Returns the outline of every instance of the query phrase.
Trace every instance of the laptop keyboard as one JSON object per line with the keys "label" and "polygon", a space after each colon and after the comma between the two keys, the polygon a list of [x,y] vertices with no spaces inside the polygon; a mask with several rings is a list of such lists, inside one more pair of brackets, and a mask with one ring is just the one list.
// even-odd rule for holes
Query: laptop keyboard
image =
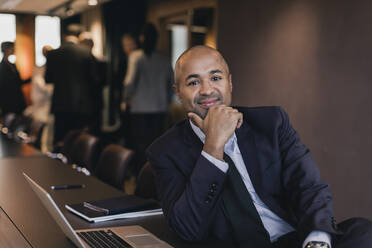
{"label": "laptop keyboard", "polygon": [[133,247],[113,232],[110,230],[105,231],[101,230],[99,231],[77,232],[77,233],[87,244],[93,248],[133,248]]}

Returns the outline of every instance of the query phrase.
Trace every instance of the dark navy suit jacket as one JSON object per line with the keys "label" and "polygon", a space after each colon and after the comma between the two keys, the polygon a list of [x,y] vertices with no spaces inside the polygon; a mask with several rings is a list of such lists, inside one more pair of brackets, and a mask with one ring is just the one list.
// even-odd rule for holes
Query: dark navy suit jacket
{"label": "dark navy suit jacket", "polygon": [[[236,107],[244,116],[243,126],[235,131],[239,147],[248,172],[254,187],[261,200],[275,213],[294,227],[298,232],[302,241],[312,230],[319,230],[338,234],[333,216],[333,203],[328,184],[321,180],[317,166],[310,156],[309,150],[301,143],[297,134],[290,124],[287,114],[280,107],[268,107],[246,108]],[[223,240],[230,240],[233,236],[230,222],[224,214],[221,195],[227,175],[201,155],[203,144],[193,131],[187,119],[172,128],[150,146],[148,150],[148,158],[156,173],[157,188],[162,202],[162,206],[170,228],[185,240],[203,240],[214,236]]]}
{"label": "dark navy suit jacket", "polygon": [[61,112],[89,114],[95,114],[97,110],[97,104],[99,104],[99,99],[97,99],[97,92],[100,87],[98,80],[98,68],[94,57],[89,51],[89,50],[79,45],[67,42],[59,48],[48,52],[47,57],[45,76],[46,82],[54,84],[54,89],[52,99],[51,113]]}

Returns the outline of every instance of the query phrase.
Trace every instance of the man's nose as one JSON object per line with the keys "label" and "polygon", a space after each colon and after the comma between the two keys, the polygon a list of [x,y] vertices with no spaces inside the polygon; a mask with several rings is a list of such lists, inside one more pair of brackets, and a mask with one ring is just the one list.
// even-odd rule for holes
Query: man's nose
{"label": "man's nose", "polygon": [[209,81],[204,81],[201,83],[200,92],[199,91],[200,95],[210,95],[213,91],[214,90],[212,86]]}

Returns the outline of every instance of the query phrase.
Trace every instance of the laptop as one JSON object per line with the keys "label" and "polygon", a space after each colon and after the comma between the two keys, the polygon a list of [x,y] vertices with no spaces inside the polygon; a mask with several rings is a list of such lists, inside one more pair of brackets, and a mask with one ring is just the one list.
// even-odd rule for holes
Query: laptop
{"label": "laptop", "polygon": [[78,248],[114,247],[137,248],[153,247],[151,248],[171,248],[172,246],[161,240],[145,229],[140,226],[125,226],[106,228],[102,228],[79,230],[73,230],[73,229],[56,204],[47,191],[46,191],[28,176],[24,172],[23,175],[33,190],[40,199],[42,203],[65,234]]}

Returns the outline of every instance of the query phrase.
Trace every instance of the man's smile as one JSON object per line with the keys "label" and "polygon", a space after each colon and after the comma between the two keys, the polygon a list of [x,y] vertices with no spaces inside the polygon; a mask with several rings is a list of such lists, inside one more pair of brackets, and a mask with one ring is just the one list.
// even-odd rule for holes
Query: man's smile
{"label": "man's smile", "polygon": [[198,101],[198,104],[203,108],[209,108],[214,105],[219,104],[220,100],[219,98],[215,97],[210,97],[212,98],[207,98],[200,101]]}

